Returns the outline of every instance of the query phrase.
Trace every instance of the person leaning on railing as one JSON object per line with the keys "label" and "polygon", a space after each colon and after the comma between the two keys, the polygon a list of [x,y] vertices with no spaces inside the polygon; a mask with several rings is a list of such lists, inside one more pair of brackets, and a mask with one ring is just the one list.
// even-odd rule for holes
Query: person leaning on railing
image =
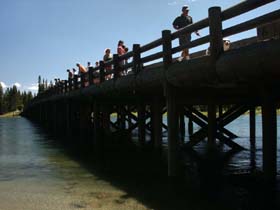
{"label": "person leaning on railing", "polygon": [[[177,30],[178,30],[187,26],[193,23],[192,17],[189,14],[189,6],[185,5],[182,8],[182,13],[180,16],[176,17],[174,21],[173,22],[173,27]],[[179,35],[179,42],[180,46],[185,45],[190,43],[191,39],[191,33],[185,33]],[[178,60],[180,61],[184,59],[188,60],[190,58],[189,55],[189,50],[190,49],[186,48],[182,50],[181,58]],[[196,35],[199,36],[200,36],[199,32],[197,31],[195,31]]]}
{"label": "person leaning on railing", "polygon": [[78,68],[79,75],[82,76],[84,73],[85,75],[83,76],[85,76],[84,79],[84,86],[88,86],[88,74],[85,74],[87,71],[87,70],[82,64],[78,63],[76,65]]}

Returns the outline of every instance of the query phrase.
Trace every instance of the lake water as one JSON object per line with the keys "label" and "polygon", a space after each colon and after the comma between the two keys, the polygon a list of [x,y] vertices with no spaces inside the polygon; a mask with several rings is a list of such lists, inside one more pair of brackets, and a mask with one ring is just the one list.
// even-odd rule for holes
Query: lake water
{"label": "lake water", "polygon": [[127,193],[119,189],[108,182],[101,179],[83,167],[76,161],[72,159],[59,147],[54,145],[42,131],[29,121],[23,118],[0,118],[0,210],[39,210],[86,209],[149,209],[135,199],[134,198],[126,197]]}
{"label": "lake water", "polygon": [[[72,159],[69,155],[38,127],[26,119],[18,117],[19,118],[0,118],[0,210],[6,210],[61,209],[152,209],[148,205],[132,196],[128,196],[126,191],[111,183],[107,180],[104,180],[81,165],[79,161]],[[257,168],[262,169],[261,133],[261,116],[257,116],[256,121],[257,122],[256,145],[253,154],[250,149],[249,132],[249,122],[248,115],[243,115],[226,127],[240,137],[233,140],[248,149],[234,155],[229,161],[225,169],[231,173],[240,173]],[[279,167],[280,161],[279,137],[278,139],[278,176],[280,173]],[[278,123],[278,134],[280,128]],[[199,127],[194,127],[195,131]]]}

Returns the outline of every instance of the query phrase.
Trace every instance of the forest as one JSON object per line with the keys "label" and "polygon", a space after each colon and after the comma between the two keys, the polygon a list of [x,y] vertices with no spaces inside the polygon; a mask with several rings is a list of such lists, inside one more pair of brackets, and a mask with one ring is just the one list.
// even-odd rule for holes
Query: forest
{"label": "forest", "polygon": [[0,115],[10,112],[18,110],[21,111],[28,103],[34,96],[31,91],[26,92],[26,91],[21,92],[16,86],[10,87],[12,88],[7,88],[4,90],[0,83]]}

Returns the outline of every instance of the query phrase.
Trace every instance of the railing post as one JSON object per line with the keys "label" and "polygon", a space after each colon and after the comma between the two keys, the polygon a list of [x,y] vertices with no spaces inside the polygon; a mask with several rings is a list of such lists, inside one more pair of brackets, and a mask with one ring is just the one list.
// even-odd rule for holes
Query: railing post
{"label": "railing post", "polygon": [[86,73],[81,73],[81,88],[84,88],[85,86],[85,79]]}
{"label": "railing post", "polygon": [[63,84],[61,83],[63,83],[62,79],[59,83],[59,92],[60,94],[63,93]]}
{"label": "railing post", "polygon": [[75,90],[78,89],[78,75],[74,75],[74,88]]}
{"label": "railing post", "polygon": [[265,180],[268,187],[274,187],[276,182],[277,172],[277,120],[276,105],[276,101],[273,95],[273,92],[272,87],[265,87],[263,92],[262,111],[262,127],[263,127],[262,131],[263,141],[262,139],[263,149],[263,171]]}
{"label": "railing post", "polygon": [[162,33],[162,38],[163,42],[162,40],[163,54],[163,63],[165,68],[169,68],[168,67],[172,62],[172,42],[171,31],[169,30],[163,30]]}
{"label": "railing post", "polygon": [[113,60],[114,72],[114,79],[117,79],[119,77],[120,71],[119,57],[118,54],[114,54],[113,56]]}
{"label": "railing post", "polygon": [[93,67],[89,67],[88,71],[89,77],[88,75],[89,81],[89,85],[93,85],[94,84],[93,81]]}
{"label": "railing post", "polygon": [[105,74],[104,61],[100,60],[99,62],[100,68],[99,72],[100,82],[101,83],[105,81]]}
{"label": "railing post", "polygon": [[68,84],[67,80],[64,80],[64,84],[63,82],[64,86],[64,93],[67,93],[68,92],[68,88],[67,90],[68,86],[67,82]]}
{"label": "railing post", "polygon": [[221,8],[219,7],[211,7],[208,12],[209,16],[209,24],[210,42],[210,50],[211,56],[214,61],[216,61],[219,56],[223,51],[223,42],[222,27]]}
{"label": "railing post", "polygon": [[68,82],[69,92],[72,90],[73,83],[72,85],[73,79],[69,77],[68,80]]}
{"label": "railing post", "polygon": [[[211,7],[208,12],[209,16],[209,22],[210,44],[210,54],[212,62],[213,67],[212,70],[213,75],[215,75],[216,69],[215,64],[216,66],[216,61],[219,57],[220,55],[223,51],[223,40],[222,27],[221,8],[219,7]],[[216,134],[217,130],[216,109],[216,104],[210,103],[208,105],[208,142],[211,147],[215,145]]]}
{"label": "railing post", "polygon": [[138,44],[133,44],[133,72],[134,74],[138,74],[140,72],[141,68],[141,58],[140,45]]}
{"label": "railing post", "polygon": [[[165,93],[167,108],[167,112],[168,134],[168,176],[173,177],[178,176],[179,170],[179,164],[178,166],[179,160],[179,123],[178,106],[176,102],[176,91],[174,87],[169,84],[166,79],[164,85],[165,89]],[[172,39],[170,30],[163,30],[162,33],[163,56],[163,63],[166,72],[172,61]]]}

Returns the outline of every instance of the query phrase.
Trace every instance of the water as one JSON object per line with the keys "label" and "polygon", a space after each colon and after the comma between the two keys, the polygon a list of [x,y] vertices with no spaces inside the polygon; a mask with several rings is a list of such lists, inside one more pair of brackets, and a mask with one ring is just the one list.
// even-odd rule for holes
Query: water
{"label": "water", "polygon": [[[225,166],[226,173],[247,173],[253,170],[262,170],[262,122],[261,115],[256,115],[256,134],[255,145],[250,145],[249,122],[249,115],[241,115],[241,116],[225,127],[226,128],[238,136],[239,137],[232,140],[246,149],[234,154],[228,161],[226,167]],[[280,135],[279,137],[280,129],[280,125],[278,122],[277,127],[277,131],[278,135],[277,142],[277,174],[280,175]],[[197,145],[194,149],[199,152],[201,150],[205,149],[206,145],[206,140]],[[225,154],[227,152],[231,149],[223,145],[222,149]],[[201,128],[194,123],[194,132],[198,131]],[[167,133],[165,133],[163,141],[167,144]],[[188,125],[186,120],[186,135],[188,132]],[[189,136],[185,135],[185,140],[188,141]],[[277,116],[277,121],[280,122],[280,116]],[[167,121],[166,117],[163,119],[166,125]]]}
{"label": "water", "polygon": [[[0,210],[45,209],[145,209],[183,209],[182,206],[202,205],[202,209],[208,209],[210,205],[201,201],[197,201],[191,197],[193,195],[183,196],[183,192],[172,194],[174,190],[167,187],[159,180],[158,186],[154,181],[146,183],[145,176],[152,176],[153,171],[144,172],[134,179],[128,180],[117,176],[113,179],[122,181],[126,187],[121,187],[108,179],[103,179],[100,174],[96,174],[85,167],[78,161],[74,159],[61,147],[55,144],[53,140],[31,122],[23,118],[0,118]],[[234,141],[248,149],[240,152],[231,157],[226,166],[225,171],[229,173],[241,173],[262,168],[262,153],[261,149],[262,145],[261,116],[257,116],[256,121],[257,122],[256,145],[254,149],[250,150],[251,147],[249,139],[249,120],[248,115],[243,115],[226,127],[240,137],[234,140]],[[278,156],[278,176],[280,173],[280,160],[279,137],[277,154]],[[203,142],[195,148],[198,150],[203,146]],[[128,181],[133,188],[127,186]],[[195,126],[194,130],[200,129]],[[278,124],[278,134],[280,128]],[[219,209],[216,205],[215,209]]]}
{"label": "water", "polygon": [[63,150],[51,142],[49,138],[30,122],[23,118],[0,118],[0,210],[20,210],[24,209],[28,210],[55,209],[117,209],[148,209],[141,203],[133,198],[125,198],[127,193],[110,184],[109,182],[101,179],[80,165],[80,163],[70,158]]}

